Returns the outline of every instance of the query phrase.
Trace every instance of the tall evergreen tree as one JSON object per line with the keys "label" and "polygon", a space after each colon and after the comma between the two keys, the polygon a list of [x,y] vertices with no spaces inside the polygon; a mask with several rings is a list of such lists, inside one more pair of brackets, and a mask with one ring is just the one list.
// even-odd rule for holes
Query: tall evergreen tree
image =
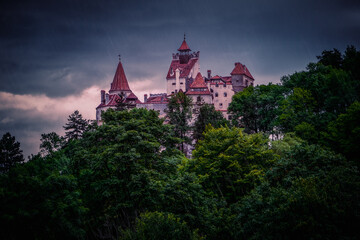
{"label": "tall evergreen tree", "polygon": [[15,137],[11,136],[12,135],[8,132],[8,133],[4,134],[1,140],[0,141],[0,173],[6,172],[17,163],[21,163],[25,160],[23,156],[22,151],[20,148],[20,143],[16,141],[15,142]]}
{"label": "tall evergreen tree", "polygon": [[184,152],[184,143],[191,143],[191,140],[188,135],[189,133],[190,127],[189,123],[191,119],[192,115],[192,100],[187,96],[186,96],[184,92],[180,91],[172,96],[169,101],[166,112],[170,124],[174,125],[174,130],[177,136],[183,140],[180,146],[182,152]]}
{"label": "tall evergreen tree", "polygon": [[222,126],[228,126],[229,122],[224,118],[221,112],[215,110],[214,105],[204,104],[199,110],[199,115],[198,115],[194,125],[193,138],[198,141],[198,140],[202,139],[206,126],[209,124],[216,128]]}
{"label": "tall evergreen tree", "polygon": [[84,119],[77,109],[75,112],[68,116],[68,122],[64,127],[65,131],[66,130],[65,134],[65,138],[68,140],[74,139],[78,139],[82,138],[83,133],[88,130],[89,126],[89,120]]}

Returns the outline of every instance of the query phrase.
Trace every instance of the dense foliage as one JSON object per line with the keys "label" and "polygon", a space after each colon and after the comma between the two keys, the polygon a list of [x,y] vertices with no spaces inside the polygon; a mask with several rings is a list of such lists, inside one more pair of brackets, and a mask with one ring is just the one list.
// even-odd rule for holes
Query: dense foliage
{"label": "dense foliage", "polygon": [[[360,120],[359,85],[360,53],[353,47],[348,47],[344,54],[337,50],[325,51],[318,58],[320,62],[309,64],[306,71],[298,72],[283,78],[280,84],[272,84],[250,87],[234,96],[230,109],[233,114],[233,126],[226,122],[209,105],[202,108],[193,129],[187,124],[191,114],[191,101],[182,93],[176,94],[170,101],[168,112],[169,124],[165,124],[156,111],[141,109],[110,109],[102,114],[102,126],[92,126],[77,112],[69,116],[66,137],[54,133],[42,134],[40,152],[24,163],[19,143],[8,133],[1,138],[0,209],[0,239],[359,239],[360,211],[360,181],[359,168]],[[181,142],[189,142],[190,130],[196,131],[197,142],[191,159],[185,158]]]}
{"label": "dense foliage", "polygon": [[188,131],[191,129],[189,122],[192,117],[192,99],[187,96],[184,92],[180,91],[173,95],[169,100],[166,111],[168,120],[171,125],[175,126],[173,130],[178,137],[182,139],[181,146],[180,144],[181,151],[185,153],[184,143],[191,143],[191,139],[188,135]]}
{"label": "dense foliage", "polygon": [[199,112],[196,118],[193,128],[193,139],[197,141],[203,138],[203,133],[205,130],[206,126],[210,124],[211,126],[215,127],[228,126],[229,122],[224,118],[221,112],[215,110],[215,108],[213,105],[205,104],[199,108]]}

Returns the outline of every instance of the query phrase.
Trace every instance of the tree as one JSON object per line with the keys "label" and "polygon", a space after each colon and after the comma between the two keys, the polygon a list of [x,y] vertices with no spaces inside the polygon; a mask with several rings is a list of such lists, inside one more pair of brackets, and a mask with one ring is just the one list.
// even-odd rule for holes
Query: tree
{"label": "tree", "polygon": [[20,143],[16,141],[14,136],[13,138],[9,132],[2,136],[2,138],[0,141],[0,173],[2,173],[6,172],[17,164],[21,163],[25,160],[24,159],[22,152],[20,148]]}
{"label": "tree", "polygon": [[280,107],[281,113],[279,117],[279,121],[281,129],[285,132],[291,132],[295,131],[295,127],[304,122],[310,124],[314,122],[315,116],[315,110],[317,103],[313,97],[310,91],[299,88],[294,88],[291,94],[284,99],[281,103]]}
{"label": "tree", "polygon": [[249,87],[234,95],[231,103],[229,106],[229,110],[232,115],[234,126],[244,127],[246,133],[253,133],[262,132],[270,134],[276,133],[274,127],[276,126],[279,113],[279,106],[280,102],[283,98],[283,91],[281,86],[269,83],[268,85],[261,85],[254,87]]}
{"label": "tree", "polygon": [[340,114],[336,120],[332,122],[328,125],[328,131],[326,137],[329,141],[331,148],[339,152],[344,154],[349,160],[354,160],[359,167],[360,161],[360,148],[359,150],[360,142],[360,103],[356,101],[347,109],[346,113]]}
{"label": "tree", "polygon": [[142,214],[141,214],[139,219],[137,220],[135,228],[135,232],[128,231],[124,232],[125,236],[120,239],[139,240],[157,239],[180,240],[186,239],[190,240],[195,239],[199,239],[196,234],[197,233],[192,232],[185,222],[170,213],[154,212],[147,212]]}
{"label": "tree", "polygon": [[343,63],[343,57],[340,51],[339,50],[334,48],[333,50],[324,50],[321,55],[322,56],[317,56],[318,62],[326,66],[332,65],[334,68],[341,68]]}
{"label": "tree", "polygon": [[173,126],[164,124],[156,111],[135,108],[129,111],[117,111],[110,109],[103,113],[104,124],[98,127],[93,131],[87,132],[81,140],[77,142],[72,155],[73,173],[78,177],[84,199],[84,204],[89,210],[87,219],[88,231],[91,236],[98,238],[118,238],[120,234],[120,229],[131,228],[139,214],[150,208],[154,208],[156,196],[158,195],[157,185],[169,171],[173,172],[179,162],[178,158],[183,155],[175,147],[181,141],[174,135]]}
{"label": "tree", "polygon": [[228,126],[229,122],[224,118],[221,112],[215,110],[214,105],[205,104],[199,109],[199,113],[195,122],[193,132],[193,138],[197,141],[201,139],[202,139],[203,133],[205,131],[205,127],[209,124],[216,128],[222,126]]}
{"label": "tree", "polygon": [[84,215],[87,210],[83,205],[80,192],[77,184],[77,180],[73,175],[66,173],[66,168],[69,159],[64,158],[62,154],[54,154],[45,159],[37,155],[25,163],[14,167],[5,175],[0,177],[0,224],[2,228],[0,235],[0,239],[84,239],[85,235]]}
{"label": "tree", "polygon": [[264,181],[249,194],[232,206],[232,212],[235,216],[232,228],[239,230],[232,236],[235,240],[240,238],[247,239],[359,239],[359,234],[357,230],[360,219],[358,212],[360,208],[358,191],[360,191],[359,183],[360,179],[358,169],[348,163],[342,156],[321,148],[317,145],[309,145],[297,142],[286,151],[282,151],[281,157],[272,168],[267,170]]}
{"label": "tree", "polygon": [[68,121],[64,127],[65,131],[66,129],[65,136],[65,137],[68,141],[74,139],[79,139],[82,137],[83,133],[87,131],[89,127],[89,120],[83,119],[82,115],[80,114],[78,110],[74,111],[70,116],[69,114]]}
{"label": "tree", "polygon": [[192,117],[192,99],[186,96],[184,92],[180,91],[172,96],[169,101],[166,111],[167,115],[167,119],[168,119],[170,124],[174,126],[174,132],[179,138],[183,140],[180,146],[181,151],[185,153],[184,144],[185,143],[191,144],[191,140],[189,137],[189,132],[190,128],[189,123]]}
{"label": "tree", "polygon": [[271,166],[276,157],[269,148],[268,143],[268,138],[260,134],[256,134],[248,135],[243,133],[241,129],[224,127],[218,128],[209,127],[204,134],[204,139],[199,141],[193,153],[193,159],[189,163],[189,171],[194,172],[199,178],[205,190],[210,194],[214,194],[220,199],[226,200],[227,203],[234,203],[240,199],[262,181],[265,170]]}
{"label": "tree", "polygon": [[46,156],[55,152],[59,150],[63,147],[64,143],[64,138],[60,136],[56,133],[54,132],[50,132],[52,133],[45,134],[41,134],[41,136],[40,153],[44,156]]}

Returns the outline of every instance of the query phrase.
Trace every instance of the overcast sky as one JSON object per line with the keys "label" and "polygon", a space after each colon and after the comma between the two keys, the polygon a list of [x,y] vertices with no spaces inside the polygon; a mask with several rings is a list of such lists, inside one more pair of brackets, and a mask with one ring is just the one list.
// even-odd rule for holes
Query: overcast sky
{"label": "overcast sky", "polygon": [[64,133],[62,127],[66,122],[67,116],[77,109],[88,119],[95,119],[95,109],[100,100],[100,89],[108,90],[118,64],[118,54],[122,55],[122,61],[130,87],[141,101],[144,93],[153,93],[166,92],[165,77],[171,60],[171,56],[181,44],[185,31],[188,44],[193,51],[200,51],[200,72],[206,74],[207,69],[211,69],[213,74],[228,75],[237,61],[246,65],[254,77],[256,85],[280,81],[281,76],[304,70],[309,62],[314,62],[323,50],[338,49],[342,51],[350,44],[360,48],[360,1],[342,0],[330,0],[322,1],[312,0],[282,1],[250,0],[194,0],[190,1],[152,0],[83,1],[75,0],[49,1],[12,1],[0,2],[0,136],[9,131],[20,142],[26,156],[38,152],[40,134],[54,131],[60,134]]}

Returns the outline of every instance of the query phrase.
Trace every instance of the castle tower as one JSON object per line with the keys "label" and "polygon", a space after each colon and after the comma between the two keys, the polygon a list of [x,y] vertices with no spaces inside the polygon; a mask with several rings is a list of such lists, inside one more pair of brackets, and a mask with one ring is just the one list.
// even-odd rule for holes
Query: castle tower
{"label": "castle tower", "polygon": [[253,86],[254,82],[254,79],[249,71],[247,67],[239,62],[236,62],[233,70],[231,73],[231,77],[233,89],[235,93],[241,91],[248,86]]}
{"label": "castle tower", "polygon": [[171,63],[168,72],[166,79],[167,81],[167,94],[170,95],[177,92],[181,90],[184,92],[188,91],[191,84],[199,71],[199,51],[191,53],[191,50],[188,45],[186,41],[185,34],[184,39],[181,45],[178,49],[178,53],[173,54]]}
{"label": "castle tower", "polygon": [[125,73],[120,59],[117,67],[116,72],[114,76],[113,81],[111,84],[110,91],[109,89],[109,94],[120,94],[124,96],[125,97],[129,96],[131,92]]}
{"label": "castle tower", "polygon": [[128,83],[123,66],[120,59],[112,82],[110,86],[110,89],[108,93],[105,92],[105,90],[101,90],[101,101],[99,105],[96,109],[96,119],[98,124],[102,124],[101,115],[102,112],[107,110],[107,109],[111,108],[115,109],[120,101],[125,103],[129,107],[127,108],[132,108],[141,103],[136,96],[131,90]]}
{"label": "castle tower", "polygon": [[191,50],[188,45],[186,41],[186,38],[184,33],[184,39],[181,45],[178,50],[180,54],[179,58],[180,62],[180,64],[186,64],[189,62],[191,55],[190,57],[190,52]]}

